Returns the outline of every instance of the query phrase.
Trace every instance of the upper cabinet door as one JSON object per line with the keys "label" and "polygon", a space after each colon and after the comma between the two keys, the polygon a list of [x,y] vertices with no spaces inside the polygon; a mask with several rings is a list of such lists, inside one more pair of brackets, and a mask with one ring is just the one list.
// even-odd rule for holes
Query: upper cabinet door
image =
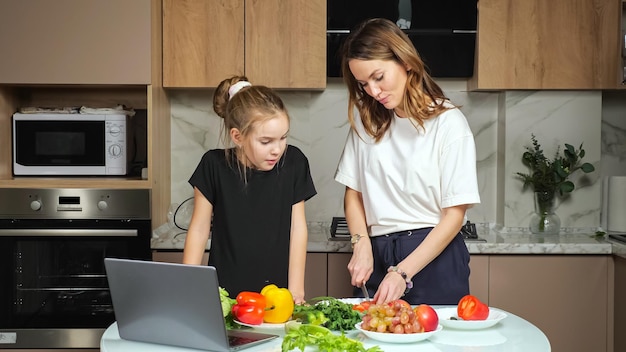
{"label": "upper cabinet door", "polygon": [[3,51],[0,55],[0,84],[151,84],[151,0],[89,0],[1,0],[0,5],[0,47]]}
{"label": "upper cabinet door", "polygon": [[246,75],[253,84],[262,84],[273,88],[322,89],[326,87],[326,0],[163,0],[163,86],[186,88],[216,87],[221,80],[233,75]]}
{"label": "upper cabinet door", "polygon": [[214,87],[229,75],[242,75],[244,71],[244,0],[163,0],[163,87]]}
{"label": "upper cabinet door", "polygon": [[246,0],[246,16],[245,37],[246,49],[245,72],[249,79],[253,82],[275,88],[298,88],[311,89],[326,88],[326,0]]}
{"label": "upper cabinet door", "polygon": [[478,17],[477,45],[474,77],[469,82],[469,89],[608,89],[617,88],[621,83],[620,20],[621,2],[614,0],[479,0]]}

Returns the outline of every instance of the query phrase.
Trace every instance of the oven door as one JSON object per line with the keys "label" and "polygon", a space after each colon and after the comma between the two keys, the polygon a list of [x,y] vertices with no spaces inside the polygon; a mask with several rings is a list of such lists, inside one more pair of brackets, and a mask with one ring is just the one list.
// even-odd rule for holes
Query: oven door
{"label": "oven door", "polygon": [[151,220],[37,220],[32,223],[22,220],[0,220],[5,223],[0,230],[0,273],[3,283],[0,287],[0,338],[3,342],[0,348],[97,348],[103,332],[115,319],[103,263],[105,257],[112,257],[150,260]]}

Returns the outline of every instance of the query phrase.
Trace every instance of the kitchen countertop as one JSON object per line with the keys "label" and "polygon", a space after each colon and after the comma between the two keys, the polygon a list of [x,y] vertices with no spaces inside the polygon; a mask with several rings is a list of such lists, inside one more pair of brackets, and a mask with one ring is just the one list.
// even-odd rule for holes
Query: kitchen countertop
{"label": "kitchen countertop", "polygon": [[[515,232],[503,232],[491,230],[478,231],[478,236],[485,241],[465,240],[470,254],[573,254],[604,255],[615,254],[626,258],[626,245],[613,241],[607,240],[603,237],[596,237],[592,231],[571,233],[565,232],[558,235],[534,235],[529,233]],[[322,223],[317,223],[309,226],[309,240],[307,248],[308,252],[343,253],[350,253],[352,249],[348,240],[330,240],[329,227]],[[162,233],[158,236],[153,234],[150,247],[154,250],[180,250],[184,249],[185,231],[179,230]],[[210,240],[207,244],[207,250],[210,250]]]}
{"label": "kitchen countertop", "polygon": [[[507,351],[522,351],[545,352],[551,351],[551,346],[545,334],[533,324],[514,314],[506,312],[508,316],[492,327],[480,330],[457,330],[445,328],[427,340],[415,343],[400,344],[384,343],[369,339],[357,330],[350,331],[345,334],[349,337],[362,341],[366,348],[377,345],[384,351],[411,351],[456,352],[467,351],[484,352]],[[105,332],[102,337],[100,346],[102,352],[124,352],[128,351],[139,352],[148,351],[152,352],[165,351],[171,352],[175,351],[180,352],[198,351],[191,349],[129,341],[120,338],[116,323],[113,323]],[[263,344],[244,349],[245,351],[274,352],[279,352],[282,338],[278,338]],[[284,332],[277,332],[278,336],[284,336]],[[316,350],[306,347],[306,351]]]}

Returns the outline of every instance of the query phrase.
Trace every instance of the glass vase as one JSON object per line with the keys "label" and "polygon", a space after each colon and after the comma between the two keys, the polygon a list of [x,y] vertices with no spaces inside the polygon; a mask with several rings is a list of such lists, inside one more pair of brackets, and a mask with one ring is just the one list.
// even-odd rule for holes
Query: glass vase
{"label": "glass vase", "polygon": [[535,211],[530,220],[530,231],[534,234],[559,234],[561,222],[559,217],[554,213],[555,193],[553,192],[535,192],[534,197],[534,205]]}

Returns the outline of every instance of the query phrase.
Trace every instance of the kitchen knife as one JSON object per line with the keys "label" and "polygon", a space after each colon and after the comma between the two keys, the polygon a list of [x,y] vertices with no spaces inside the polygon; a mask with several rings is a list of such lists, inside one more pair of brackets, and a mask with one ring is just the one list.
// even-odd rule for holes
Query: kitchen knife
{"label": "kitchen knife", "polygon": [[365,300],[369,301],[370,300],[369,293],[366,287],[365,283],[363,283],[361,287]]}

